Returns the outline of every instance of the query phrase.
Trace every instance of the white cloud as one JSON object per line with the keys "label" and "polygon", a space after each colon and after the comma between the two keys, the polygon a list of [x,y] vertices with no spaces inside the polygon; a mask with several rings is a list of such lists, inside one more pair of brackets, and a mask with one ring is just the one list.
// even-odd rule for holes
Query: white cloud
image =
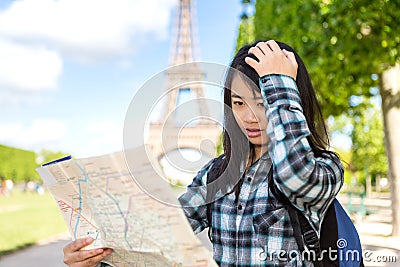
{"label": "white cloud", "polygon": [[13,2],[0,12],[0,104],[5,105],[24,103],[44,96],[41,92],[56,89],[58,81],[62,73],[64,59],[94,62],[105,60],[113,60],[126,61],[126,55],[130,55],[145,44],[157,38],[166,38],[172,7],[176,5],[177,0],[22,0]]}
{"label": "white cloud", "polygon": [[88,124],[84,132],[85,132],[87,139],[84,146],[77,151],[77,157],[85,157],[104,154],[122,150],[123,138],[123,124],[116,121],[107,120],[103,120],[90,124]]}
{"label": "white cloud", "polygon": [[0,13],[0,36],[24,42],[45,44],[54,49],[59,50],[62,54],[85,60],[94,60],[123,55],[130,52],[144,42],[147,33],[159,38],[165,38],[169,23],[171,7],[176,4],[176,0],[56,0],[22,0],[13,2],[7,9]]}
{"label": "white cloud", "polygon": [[51,90],[56,88],[57,81],[62,71],[62,61],[58,53],[42,47],[35,46],[29,47],[10,42],[0,39],[0,87],[6,88],[7,90],[28,91],[34,92],[36,91]]}
{"label": "white cloud", "polygon": [[28,149],[37,151],[42,148],[46,148],[50,149],[58,147],[59,144],[66,135],[67,131],[66,125],[62,121],[53,119],[34,119],[30,125],[24,125],[21,123],[12,123],[0,125],[0,143],[25,149]]}

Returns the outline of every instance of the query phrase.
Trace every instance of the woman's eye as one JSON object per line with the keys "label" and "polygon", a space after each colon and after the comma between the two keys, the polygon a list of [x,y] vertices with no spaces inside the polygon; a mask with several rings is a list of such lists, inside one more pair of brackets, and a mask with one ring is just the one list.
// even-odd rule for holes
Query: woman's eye
{"label": "woman's eye", "polygon": [[243,103],[242,101],[233,101],[233,104],[236,105],[240,106],[244,104]]}
{"label": "woman's eye", "polygon": [[260,107],[264,107],[264,103],[262,101],[261,103],[257,103],[257,106]]}

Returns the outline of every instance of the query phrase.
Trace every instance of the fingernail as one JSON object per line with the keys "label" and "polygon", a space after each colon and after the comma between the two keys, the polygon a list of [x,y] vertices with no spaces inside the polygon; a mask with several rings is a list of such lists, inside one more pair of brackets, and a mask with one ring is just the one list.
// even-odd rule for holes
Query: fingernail
{"label": "fingernail", "polygon": [[86,243],[88,243],[92,242],[93,239],[91,237],[87,237],[85,240]]}
{"label": "fingernail", "polygon": [[104,250],[101,248],[97,249],[96,249],[95,253],[98,254],[102,253]]}

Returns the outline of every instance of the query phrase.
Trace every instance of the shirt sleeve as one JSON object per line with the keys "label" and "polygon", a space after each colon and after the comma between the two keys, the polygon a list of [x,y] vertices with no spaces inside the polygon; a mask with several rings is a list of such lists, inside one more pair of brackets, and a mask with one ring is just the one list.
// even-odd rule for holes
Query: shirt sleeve
{"label": "shirt sleeve", "polygon": [[307,139],[310,135],[310,131],[304,115],[299,93],[295,80],[289,76],[276,74],[270,74],[260,78],[260,83],[261,91],[266,109],[266,115],[268,122],[267,130],[270,140],[268,146],[268,152],[274,164],[274,181],[279,190],[283,192],[296,207],[303,212],[316,229],[319,230],[321,221],[329,205],[337,195],[343,183],[343,167],[339,159],[333,154],[326,153],[324,156],[316,157],[313,152]]}
{"label": "shirt sleeve", "polygon": [[193,230],[196,234],[200,232],[209,226],[207,215],[207,210],[206,197],[207,191],[206,187],[207,179],[207,175],[211,168],[211,161],[203,167],[197,174],[190,185],[187,187],[187,191],[181,195],[178,199],[189,222]]}

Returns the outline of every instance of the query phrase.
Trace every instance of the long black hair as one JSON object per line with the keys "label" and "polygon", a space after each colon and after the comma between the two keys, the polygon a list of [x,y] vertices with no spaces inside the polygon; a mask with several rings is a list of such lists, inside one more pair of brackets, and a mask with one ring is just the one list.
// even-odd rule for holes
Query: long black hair
{"label": "long black hair", "polygon": [[[231,87],[233,78],[239,73],[247,78],[253,86],[255,85],[260,92],[259,83],[259,76],[255,70],[245,62],[245,57],[250,57],[255,58],[254,55],[247,53],[249,49],[259,42],[253,42],[255,43],[243,46],[236,54],[231,63],[226,76],[224,92],[224,102],[225,106],[224,111],[223,147],[225,156],[224,161],[220,168],[218,177],[224,172],[230,179],[236,183],[235,190],[237,197],[240,189],[242,180],[240,178],[241,174],[240,167],[243,162],[248,162],[253,163],[255,159],[255,149],[241,130],[234,117],[232,110]],[[323,117],[321,111],[310,77],[303,61],[293,48],[286,44],[281,42],[277,42],[280,48],[294,53],[298,66],[296,82],[299,92],[304,114],[311,134],[307,138],[314,155],[318,157],[324,154],[330,155],[335,154],[328,150],[329,146],[329,139]]]}

